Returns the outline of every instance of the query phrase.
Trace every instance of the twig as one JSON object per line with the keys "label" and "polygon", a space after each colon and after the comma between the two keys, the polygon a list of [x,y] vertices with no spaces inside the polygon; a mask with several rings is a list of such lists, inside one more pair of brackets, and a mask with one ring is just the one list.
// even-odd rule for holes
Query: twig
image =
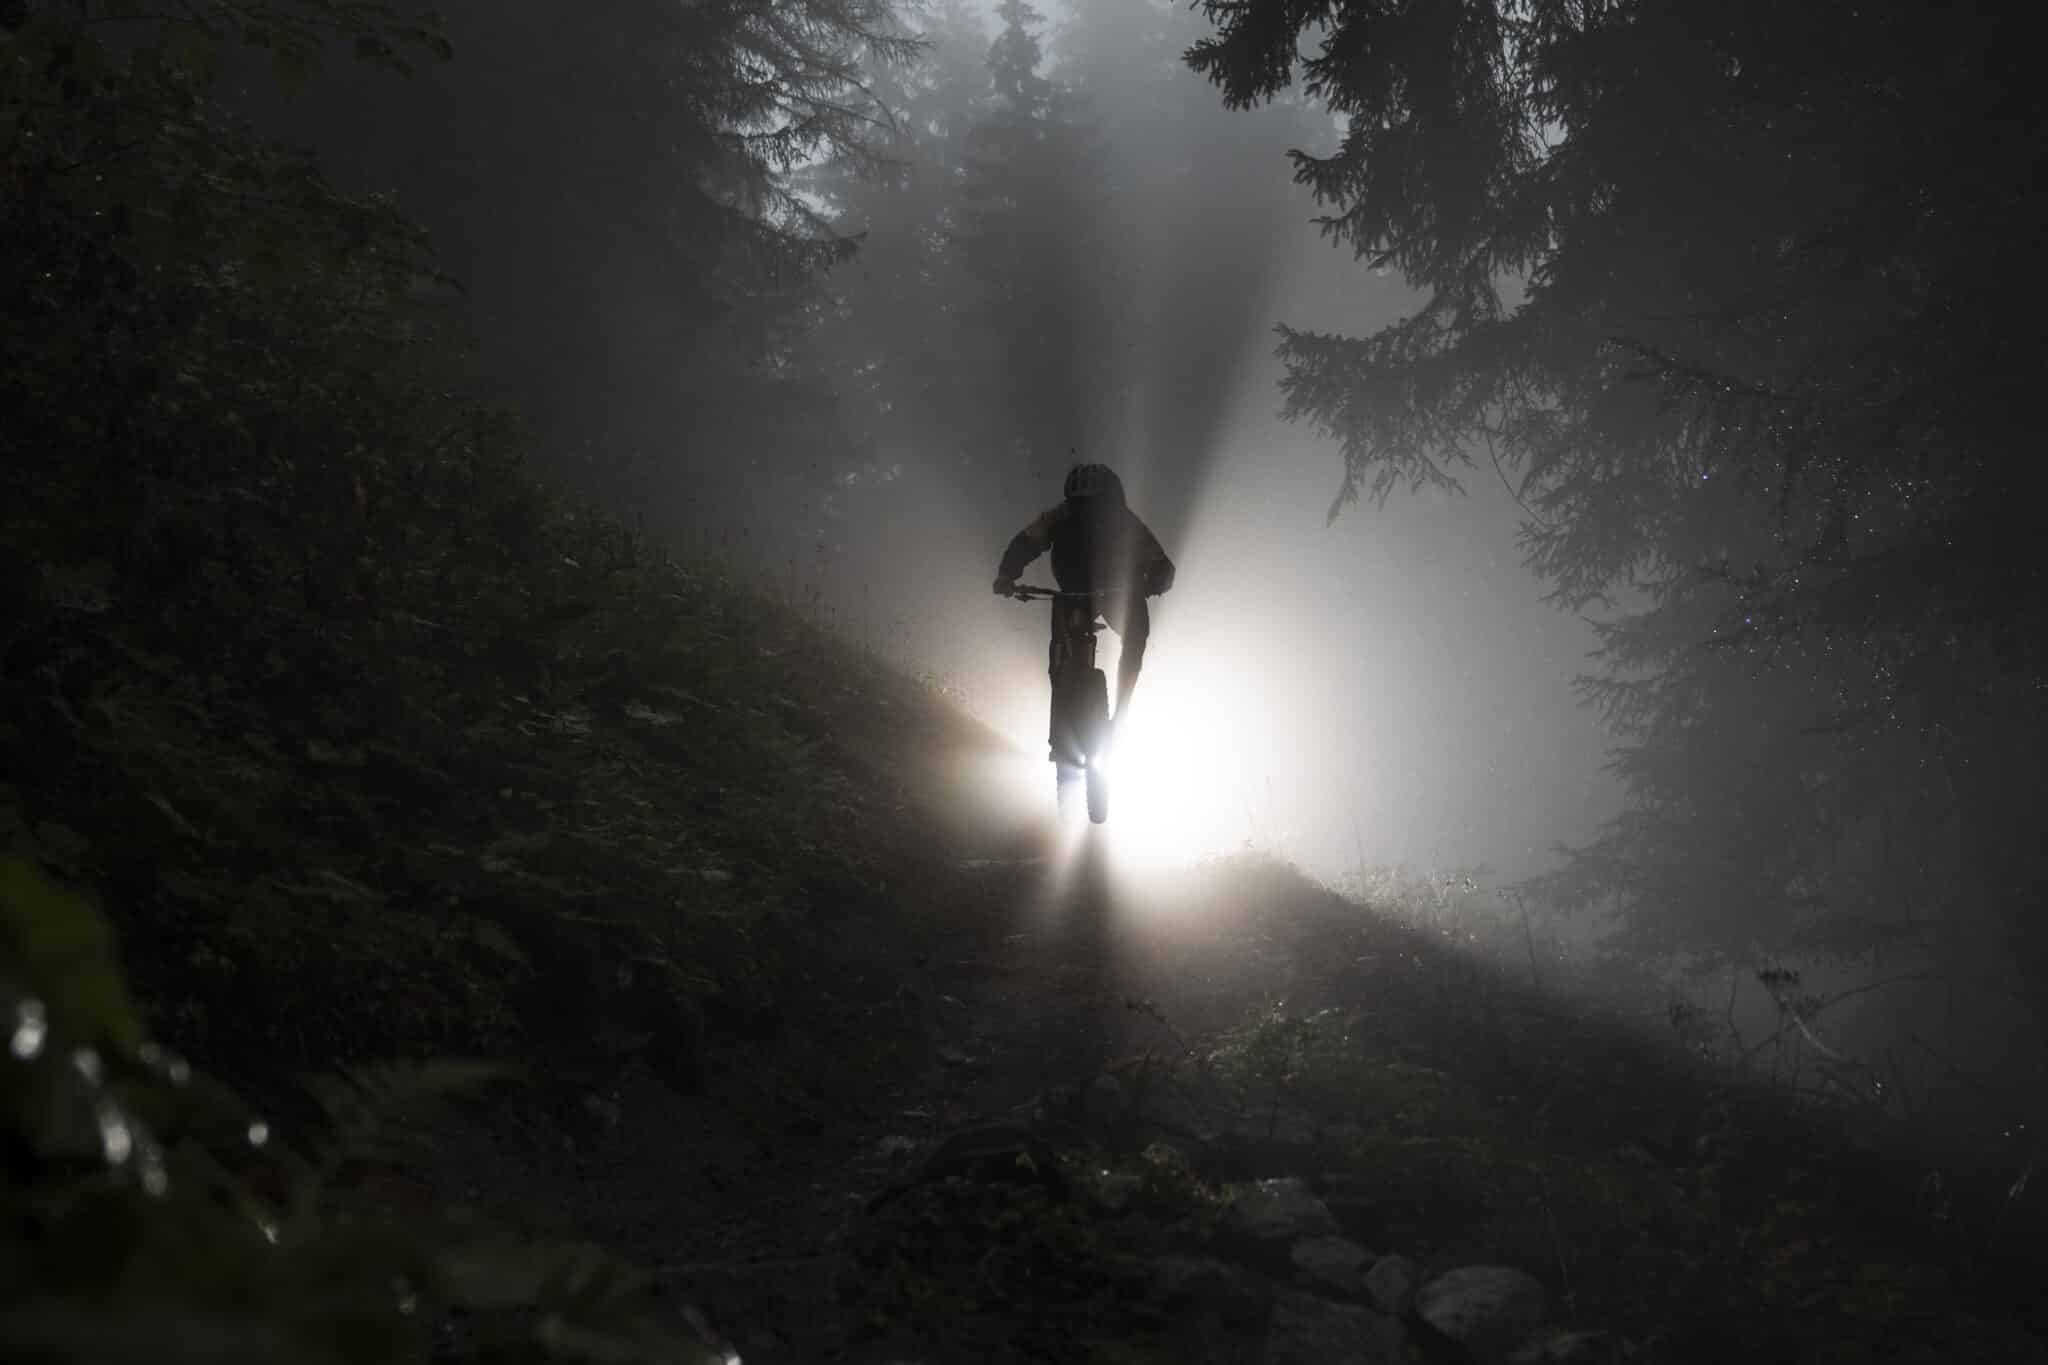
{"label": "twig", "polygon": [[1743,1062],[1747,1060],[1748,1052],[1735,1020],[1734,1008],[1741,979],[1741,972],[1739,968],[1731,967],[1731,982],[1729,995],[1724,1010],[1724,1022],[1729,1034],[1737,1049],[1743,1053]]}
{"label": "twig", "polygon": [[1152,1000],[1129,996],[1125,996],[1122,1001],[1125,1009],[1145,1015],[1159,1024],[1182,1051],[1190,1060],[1197,1060],[1195,1052],[1178,1030],[1169,1022],[1161,1008]]}
{"label": "twig", "polygon": [[1575,1297],[1561,1233],[1551,1201],[1546,1169],[1548,1156],[1540,1153],[1535,1166],[1540,1195],[1553,1246],[1553,1254],[1556,1259],[1567,1307],[1575,1307]]}
{"label": "twig", "polygon": [[832,1253],[779,1257],[747,1261],[705,1261],[676,1263],[653,1267],[650,1273],[662,1276],[681,1276],[705,1274],[743,1274],[754,1271],[789,1268],[833,1260]]}
{"label": "twig", "polygon": [[1541,986],[1533,942],[1533,935],[1525,899],[1518,890],[1504,888],[1499,892],[1503,899],[1510,899],[1519,910],[1525,934],[1525,942],[1531,974],[1533,988],[1540,990]]}
{"label": "twig", "polygon": [[1479,430],[1489,454],[1491,462],[1504,489],[1522,511],[1538,524],[1547,528],[1553,524],[1533,510],[1507,479],[1495,445],[1493,430],[1482,425]]}

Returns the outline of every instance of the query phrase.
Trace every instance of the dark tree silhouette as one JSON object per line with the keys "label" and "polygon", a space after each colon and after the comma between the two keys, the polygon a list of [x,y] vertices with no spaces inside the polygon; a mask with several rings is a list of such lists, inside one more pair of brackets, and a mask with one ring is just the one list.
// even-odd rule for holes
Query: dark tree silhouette
{"label": "dark tree silhouette", "polygon": [[[830,465],[839,458],[829,396],[792,362],[795,343],[812,320],[814,274],[849,251],[794,189],[795,173],[825,158],[861,158],[865,143],[888,136],[888,114],[870,94],[864,63],[901,61],[911,50],[887,0],[742,0],[693,6],[602,1],[567,16],[539,4],[452,0],[441,7],[455,58],[428,79],[391,83],[336,69],[311,82],[302,98],[269,106],[258,91],[250,101],[264,122],[301,132],[344,183],[389,190],[431,231],[439,262],[462,286],[488,392],[521,408],[548,457],[584,491],[612,505],[701,506],[715,498],[714,475],[742,483],[790,465]],[[709,451],[744,451],[745,470],[709,458]]]}
{"label": "dark tree silhouette", "polygon": [[889,114],[890,133],[809,171],[803,182],[838,237],[857,242],[857,250],[826,277],[815,325],[804,343],[805,363],[830,379],[855,463],[856,482],[917,460],[979,464],[1000,442],[982,394],[992,385],[993,343],[970,305],[976,285],[963,269],[957,244],[968,141],[993,100],[986,39],[980,19],[954,0],[927,15],[916,35],[920,48],[914,60],[870,70],[869,85]]}
{"label": "dark tree silhouette", "polygon": [[1068,451],[1100,427],[1094,409],[1102,398],[1098,379],[1106,365],[1109,244],[1101,238],[1104,172],[1097,137],[1066,87],[1040,74],[1044,54],[1036,30],[1043,18],[1023,0],[1007,0],[996,11],[1005,25],[987,52],[993,100],[969,135],[956,238],[962,264],[977,286],[971,307],[996,344],[999,363],[981,397],[1012,463],[1045,476],[1068,461]]}
{"label": "dark tree silhouette", "polygon": [[1822,940],[1870,942],[1868,919],[1954,922],[1995,906],[2003,933],[1973,942],[1972,960],[2007,964],[2037,1006],[2048,1001],[2048,872],[2030,814],[2043,790],[2044,591],[2031,383],[2040,363],[2043,101],[2019,9],[1695,2],[1668,4],[1207,0],[1215,31],[1187,53],[1237,107],[1268,100],[1298,78],[1346,127],[1337,153],[1296,156],[1297,175],[1328,208],[1325,232],[1370,264],[1399,270],[1427,296],[1414,314],[1366,338],[1283,332],[1288,411],[1341,442],[1345,470],[1337,502],[1450,481],[1476,458],[1493,462],[1527,509],[1525,552],[1564,607],[1605,609],[1603,673],[1586,686],[1617,727],[1634,805],[1559,883],[1581,897],[1611,896],[1650,942],[1742,961]]}

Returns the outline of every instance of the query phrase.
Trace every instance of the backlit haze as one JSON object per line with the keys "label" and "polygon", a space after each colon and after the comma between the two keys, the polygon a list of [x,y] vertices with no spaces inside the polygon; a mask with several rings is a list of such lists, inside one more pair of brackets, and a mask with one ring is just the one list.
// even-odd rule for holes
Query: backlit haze
{"label": "backlit haze", "polygon": [[[996,600],[988,588],[1006,540],[1057,497],[1069,450],[1113,465],[1179,567],[1177,586],[1156,603],[1149,657],[1122,747],[1110,839],[1131,856],[1187,860],[1253,845],[1281,852],[1326,879],[1375,863],[1441,870],[1487,863],[1503,878],[1539,870],[1555,842],[1583,839],[1615,806],[1600,730],[1569,691],[1592,639],[1585,625],[1544,605],[1514,543],[1519,513],[1485,459],[1459,473],[1466,494],[1396,492],[1383,508],[1364,501],[1324,524],[1342,469],[1335,443],[1281,418],[1276,323],[1363,336],[1413,303],[1398,276],[1376,274],[1319,236],[1311,196],[1292,182],[1288,149],[1335,137],[1329,119],[1299,102],[1233,114],[1177,54],[1205,26],[1189,13],[1130,1],[1086,14],[1042,4],[1042,73],[1075,89],[1097,167],[1092,183],[1027,184],[1019,206],[1040,228],[1014,245],[1050,277],[1033,287],[1064,321],[1007,363],[1041,367],[1027,416],[1036,429],[969,437],[912,413],[822,489],[814,471],[841,459],[842,434],[827,427],[814,450],[765,450],[700,425],[705,402],[671,377],[703,368],[658,321],[655,249],[624,233],[606,241],[600,278],[560,272],[556,238],[583,246],[588,196],[636,170],[562,155],[580,179],[541,199],[494,202],[462,187],[532,181],[532,143],[547,130],[472,126],[518,71],[552,51],[544,36],[464,18],[457,31],[471,60],[401,87],[337,66],[309,98],[267,110],[325,144],[341,176],[396,193],[432,230],[438,252],[474,300],[481,358],[568,472],[605,505],[632,505],[647,531],[731,561],[908,670],[930,675],[1019,746],[1015,769],[989,777],[1049,811],[1054,783],[1044,756],[1047,607]],[[952,79],[986,93],[993,5],[985,33],[954,25]],[[917,334],[915,302],[867,295],[849,308],[855,324]],[[884,223],[833,281],[850,290],[888,261]],[[935,373],[933,401],[961,401],[958,379]],[[579,338],[534,351],[532,335]]]}
{"label": "backlit haze", "polygon": [[[1320,237],[1309,192],[1293,184],[1285,155],[1300,125],[1263,111],[1233,116],[1246,131],[1224,166],[1192,128],[1184,145],[1131,144],[1128,121],[1105,120],[1102,151],[1113,179],[1142,182],[1160,166],[1187,168],[1169,179],[1172,209],[1134,215],[1111,273],[1128,291],[1101,310],[1130,328],[1111,371],[1094,375],[1073,424],[1073,444],[1122,473],[1134,508],[1159,533],[1180,572],[1173,592],[1155,602],[1148,659],[1116,761],[1112,845],[1139,860],[1188,860],[1252,845],[1276,851],[1331,880],[1371,863],[1440,870],[1486,864],[1504,878],[1540,870],[1554,842],[1580,840],[1616,808],[1600,728],[1569,691],[1593,641],[1587,626],[1545,604],[1514,543],[1520,513],[1485,460],[1460,473],[1465,495],[1399,492],[1382,508],[1362,501],[1325,525],[1342,466],[1334,444],[1281,419],[1274,324],[1363,334],[1412,304],[1398,279],[1372,273]],[[1045,754],[1047,607],[995,600],[987,588],[1006,540],[1059,495],[1057,467],[961,487],[936,472],[932,452],[904,450],[881,487],[850,487],[836,509],[765,555],[801,597],[814,590],[849,631],[958,691],[971,710],[1018,743],[1017,764],[1000,777],[1023,800],[1050,808],[1053,782]],[[1047,41],[1051,75],[1072,74],[1090,55],[1058,40]],[[1183,69],[1177,79],[1212,100],[1199,78]],[[1025,579],[1050,583],[1043,559]]]}

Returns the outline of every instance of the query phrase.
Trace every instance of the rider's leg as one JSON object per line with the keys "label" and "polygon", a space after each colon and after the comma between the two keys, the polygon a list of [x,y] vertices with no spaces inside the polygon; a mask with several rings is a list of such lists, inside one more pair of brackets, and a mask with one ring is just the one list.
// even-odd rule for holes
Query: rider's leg
{"label": "rider's leg", "polygon": [[1133,596],[1116,614],[1105,617],[1120,636],[1121,648],[1117,671],[1115,719],[1120,723],[1124,717],[1141,671],[1150,628],[1148,605],[1143,598]]}
{"label": "rider's leg", "polygon": [[1051,683],[1048,740],[1050,762],[1065,763],[1071,757],[1061,753],[1061,707],[1063,700],[1060,693],[1061,676],[1068,653],[1073,646],[1071,627],[1071,613],[1062,605],[1056,604],[1051,614],[1051,636],[1048,652],[1048,675]]}

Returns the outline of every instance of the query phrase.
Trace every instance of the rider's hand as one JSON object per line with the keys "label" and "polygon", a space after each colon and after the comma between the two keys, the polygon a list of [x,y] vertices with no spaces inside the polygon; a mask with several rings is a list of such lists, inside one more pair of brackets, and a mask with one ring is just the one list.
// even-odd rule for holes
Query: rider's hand
{"label": "rider's hand", "polygon": [[993,584],[993,592],[997,595],[1006,597],[1014,595],[1017,585],[1015,579],[1006,577],[997,577]]}

